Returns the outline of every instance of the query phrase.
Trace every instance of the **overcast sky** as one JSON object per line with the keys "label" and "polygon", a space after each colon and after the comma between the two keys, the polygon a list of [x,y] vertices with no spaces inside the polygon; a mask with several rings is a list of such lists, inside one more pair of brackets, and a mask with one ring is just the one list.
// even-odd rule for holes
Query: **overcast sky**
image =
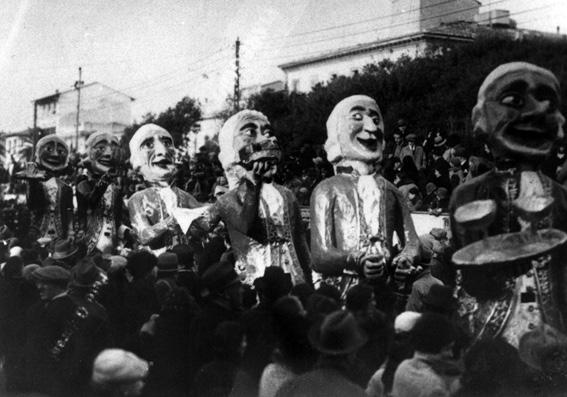
{"label": "overcast sky", "polygon": [[[238,35],[242,42],[242,86],[264,82],[284,77],[276,66],[286,61],[311,55],[323,48],[344,46],[372,40],[376,35],[376,19],[384,15],[382,0],[94,0],[2,0],[0,12],[0,130],[11,131],[23,129],[33,124],[33,99],[71,88],[78,77],[78,67],[82,66],[84,83],[99,81],[136,98],[133,110],[136,119],[148,111],[159,112],[174,104],[185,95],[196,97],[209,109],[218,108],[232,89],[234,78],[234,41]],[[488,8],[510,10],[519,27],[554,32],[558,26],[567,34],[567,0],[492,0],[483,2],[482,12]]]}

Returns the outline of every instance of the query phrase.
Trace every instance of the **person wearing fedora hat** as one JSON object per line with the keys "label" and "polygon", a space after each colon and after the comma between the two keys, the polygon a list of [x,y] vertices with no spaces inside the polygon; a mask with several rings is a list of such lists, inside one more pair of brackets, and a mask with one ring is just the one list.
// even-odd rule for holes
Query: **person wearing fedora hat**
{"label": "person wearing fedora hat", "polygon": [[367,337],[358,325],[353,314],[345,310],[338,310],[327,315],[320,324],[314,324],[309,333],[309,339],[312,346],[319,354],[319,360],[313,369],[284,383],[276,393],[276,397],[299,396],[366,396],[364,389],[351,381],[349,371],[354,363],[356,352],[367,342]]}
{"label": "person wearing fedora hat", "polygon": [[70,239],[58,240],[54,245],[54,249],[53,253],[50,257],[58,264],[68,269],[72,268],[75,264],[75,260],[79,249],[75,244],[73,240]]}
{"label": "person wearing fedora hat", "polygon": [[123,203],[121,191],[118,181],[118,174],[117,170],[120,166],[120,148],[118,139],[115,135],[100,131],[90,135],[85,143],[88,154],[87,175],[79,177],[76,186],[77,212],[79,227],[84,233],[84,237],[87,247],[87,253],[91,254],[96,251],[103,252],[109,249],[113,249],[117,246],[118,231],[122,221]]}
{"label": "person wearing fedora hat", "polygon": [[69,147],[59,136],[53,134],[40,138],[35,147],[35,162],[29,163],[26,169],[15,176],[27,180],[27,204],[30,210],[31,219],[28,237],[30,241],[34,241],[45,236],[52,239],[63,239],[74,236],[73,221],[73,189],[60,177],[67,170],[69,159]]}

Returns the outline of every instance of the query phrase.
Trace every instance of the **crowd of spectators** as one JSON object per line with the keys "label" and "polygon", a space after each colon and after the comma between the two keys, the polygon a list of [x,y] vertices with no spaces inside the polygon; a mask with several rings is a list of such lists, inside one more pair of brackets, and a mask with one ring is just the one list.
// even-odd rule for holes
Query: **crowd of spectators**
{"label": "crowd of spectators", "polygon": [[[40,393],[47,396],[274,396],[499,396],[560,395],[567,390],[567,342],[549,332],[542,340],[529,341],[517,350],[498,338],[474,343],[460,326],[456,300],[453,296],[455,276],[450,265],[451,249],[445,230],[435,229],[420,238],[423,251],[417,274],[403,287],[381,281],[363,282],[351,288],[342,302],[339,291],[330,285],[291,284],[290,275],[272,266],[251,286],[242,283],[234,270],[234,258],[224,229],[218,228],[204,240],[202,247],[179,245],[158,257],[146,251],[86,257],[84,248],[67,239],[48,246],[24,240],[26,204],[11,200],[2,201],[2,227],[0,231],[0,356],[4,381],[2,393]],[[480,142],[473,148],[467,147],[456,137],[431,132],[420,137],[401,123],[386,144],[380,172],[400,189],[412,211],[427,211],[436,214],[446,211],[452,189],[495,165],[484,143]],[[203,202],[212,201],[229,189],[212,142],[191,158],[180,152],[176,184]],[[301,205],[307,206],[313,187],[333,172],[323,153],[306,146],[296,153],[288,153],[280,165],[278,181],[292,189]],[[145,187],[142,179],[126,167],[118,176],[127,196]],[[565,151],[561,145],[544,168],[546,173],[561,179]],[[67,182],[72,183],[82,172],[80,156],[75,156]]]}
{"label": "crowd of spectators", "polygon": [[[486,141],[479,137],[472,143],[464,141],[459,134],[452,134],[447,136],[439,132],[431,131],[425,134],[417,134],[409,130],[404,120],[399,120],[396,129],[387,141],[382,166],[382,173],[388,180],[396,185],[404,196],[411,211],[425,211],[435,214],[446,212],[452,191],[459,185],[494,168],[495,163]],[[564,144],[559,144],[541,169],[544,173],[554,179],[564,182],[567,176],[567,167],[563,167],[566,161]]]}
{"label": "crowd of spectators", "polygon": [[337,289],[329,285],[292,284],[290,276],[278,267],[268,267],[252,286],[242,284],[234,269],[234,256],[224,243],[213,237],[200,252],[180,244],[158,257],[147,251],[134,251],[127,255],[83,257],[82,251],[67,241],[56,245],[50,257],[43,248],[21,249],[15,239],[2,248],[3,265],[0,280],[0,350],[5,381],[3,395],[33,393],[49,396],[279,396],[524,396],[565,392],[567,343],[547,332],[544,346],[537,340],[515,349],[498,338],[473,344],[459,324],[456,302],[444,270],[448,245],[440,229],[422,238],[425,252],[421,273],[399,308],[400,294],[383,283],[361,283],[350,288],[343,302]]}

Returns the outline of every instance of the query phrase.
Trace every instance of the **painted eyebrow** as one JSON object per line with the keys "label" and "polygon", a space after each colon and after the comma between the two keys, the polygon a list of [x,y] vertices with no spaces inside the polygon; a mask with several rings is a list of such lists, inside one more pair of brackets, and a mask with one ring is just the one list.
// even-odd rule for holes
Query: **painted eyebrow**
{"label": "painted eyebrow", "polygon": [[254,123],[248,123],[244,125],[240,128],[240,130],[244,130],[248,128],[255,128],[256,126],[256,124]]}
{"label": "painted eyebrow", "polygon": [[527,88],[528,84],[524,81],[514,81],[502,88],[501,91],[502,92],[513,90],[514,91],[524,90]]}
{"label": "painted eyebrow", "polygon": [[350,109],[351,112],[356,111],[365,111],[366,109],[365,107],[361,106],[355,106]]}

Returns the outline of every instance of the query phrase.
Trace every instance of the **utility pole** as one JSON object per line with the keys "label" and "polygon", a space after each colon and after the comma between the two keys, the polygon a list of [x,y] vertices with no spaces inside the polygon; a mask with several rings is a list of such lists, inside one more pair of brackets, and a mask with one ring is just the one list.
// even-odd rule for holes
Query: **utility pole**
{"label": "utility pole", "polygon": [[81,79],[82,79],[82,67],[79,67],[78,72],[79,70],[79,77],[78,81],[75,82],[74,86],[77,91],[78,96],[77,105],[76,123],[75,148],[78,152],[79,133],[80,113],[81,89],[84,83]]}
{"label": "utility pole", "polygon": [[234,111],[236,112],[240,110],[240,60],[239,56],[240,50],[240,41],[238,36],[235,43],[235,72],[236,74],[235,78],[234,93]]}

